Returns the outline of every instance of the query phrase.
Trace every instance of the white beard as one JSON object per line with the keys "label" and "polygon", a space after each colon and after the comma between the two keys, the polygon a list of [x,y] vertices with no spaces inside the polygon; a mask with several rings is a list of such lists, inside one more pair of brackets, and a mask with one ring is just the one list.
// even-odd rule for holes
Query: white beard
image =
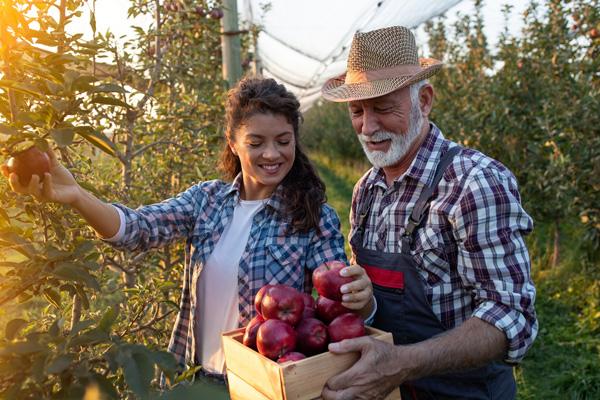
{"label": "white beard", "polygon": [[[373,166],[377,168],[382,168],[394,165],[400,161],[405,156],[420,133],[423,123],[423,117],[418,107],[411,107],[410,119],[408,132],[404,133],[396,133],[385,131],[378,131],[371,135],[358,134],[359,140],[367,157]],[[386,152],[380,151],[372,151],[368,149],[367,142],[372,141],[376,142],[390,139],[391,143],[389,148]]]}

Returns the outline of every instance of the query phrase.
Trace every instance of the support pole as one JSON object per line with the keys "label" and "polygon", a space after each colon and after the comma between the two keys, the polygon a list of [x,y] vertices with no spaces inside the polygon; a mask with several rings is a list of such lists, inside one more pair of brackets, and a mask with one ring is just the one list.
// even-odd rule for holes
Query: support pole
{"label": "support pole", "polygon": [[223,62],[222,67],[223,75],[223,79],[227,81],[229,87],[233,87],[238,82],[242,75],[240,34],[238,22],[237,0],[223,0],[224,14],[221,22],[222,32],[222,48]]}

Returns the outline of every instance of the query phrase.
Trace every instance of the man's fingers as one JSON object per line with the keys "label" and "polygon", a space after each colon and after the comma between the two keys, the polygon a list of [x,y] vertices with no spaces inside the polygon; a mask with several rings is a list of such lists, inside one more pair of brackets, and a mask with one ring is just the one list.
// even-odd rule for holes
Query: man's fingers
{"label": "man's fingers", "polygon": [[342,269],[343,272],[344,270],[344,275],[342,276],[348,276],[346,277],[353,276],[357,276],[362,275],[366,272],[365,271],[362,267],[356,264],[353,264]]}
{"label": "man's fingers", "polygon": [[346,339],[339,342],[330,343],[328,347],[329,351],[336,353],[361,352],[365,347],[369,345],[370,338],[365,336],[351,339]]}

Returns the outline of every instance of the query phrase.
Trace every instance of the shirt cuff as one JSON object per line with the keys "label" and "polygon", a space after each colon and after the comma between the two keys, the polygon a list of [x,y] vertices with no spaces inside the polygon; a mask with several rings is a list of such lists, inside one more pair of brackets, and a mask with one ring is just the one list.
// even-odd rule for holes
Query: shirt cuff
{"label": "shirt cuff", "polygon": [[372,296],[373,302],[373,309],[370,315],[366,318],[364,323],[368,326],[372,325],[377,309],[377,302],[375,296]]}
{"label": "shirt cuff", "polygon": [[119,208],[113,205],[113,206],[116,210],[118,213],[120,221],[119,229],[115,235],[109,238],[102,238],[104,241],[112,243],[116,243],[122,240],[124,236],[125,232],[125,216],[123,211]]}
{"label": "shirt cuff", "polygon": [[531,345],[537,334],[537,319],[532,322],[527,320],[524,314],[505,305],[497,303],[493,301],[484,301],[475,310],[472,316],[487,322],[503,332],[506,336],[509,345],[507,354],[504,361],[508,363],[515,364],[520,362]]}

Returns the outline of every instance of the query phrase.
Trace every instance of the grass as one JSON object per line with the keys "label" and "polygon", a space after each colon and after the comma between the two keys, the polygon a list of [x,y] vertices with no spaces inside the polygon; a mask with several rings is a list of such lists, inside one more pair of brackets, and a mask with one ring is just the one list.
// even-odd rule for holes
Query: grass
{"label": "grass", "polygon": [[[600,269],[596,259],[585,261],[579,237],[581,233],[571,227],[563,233],[562,262],[553,269],[548,268],[549,250],[547,246],[550,228],[539,223],[528,242],[532,259],[532,272],[537,289],[536,308],[540,327],[537,339],[522,363],[514,369],[519,391],[517,397],[522,400],[545,399],[600,399]],[[353,185],[368,168],[364,165],[350,165],[313,152],[310,157],[317,167],[321,177],[326,184],[329,203],[340,215],[343,233],[347,239],[349,227],[349,211]]]}
{"label": "grass", "polygon": [[349,257],[350,253],[350,248],[347,240],[350,228],[350,224],[349,219],[352,194],[354,185],[360,178],[370,167],[366,164],[362,164],[358,162],[353,164],[341,161],[337,161],[325,155],[315,152],[310,152],[310,160],[316,165],[321,178],[325,183],[328,202],[338,213],[341,223],[341,229],[346,241],[346,252]]}

